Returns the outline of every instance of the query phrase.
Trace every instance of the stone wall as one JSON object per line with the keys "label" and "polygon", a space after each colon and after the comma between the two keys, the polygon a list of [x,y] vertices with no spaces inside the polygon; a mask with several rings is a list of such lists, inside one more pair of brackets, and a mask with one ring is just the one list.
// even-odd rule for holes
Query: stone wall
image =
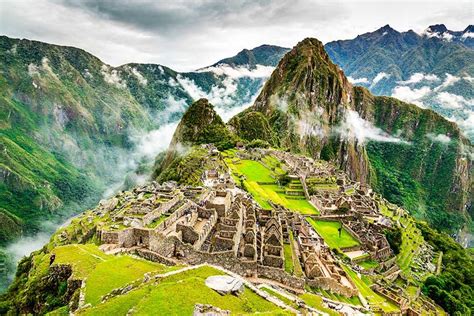
{"label": "stone wall", "polygon": [[352,297],[358,295],[358,290],[357,292],[356,288],[351,288],[343,285],[339,283],[334,279],[330,278],[320,277],[319,278],[311,279],[307,279],[306,282],[310,287],[315,287],[330,291],[339,294],[343,295],[347,297]]}
{"label": "stone wall", "polygon": [[258,265],[257,270],[258,277],[274,280],[281,283],[293,288],[300,289],[304,289],[305,284],[305,280],[303,278],[299,278],[294,276],[292,276],[281,269],[269,267],[261,265]]}

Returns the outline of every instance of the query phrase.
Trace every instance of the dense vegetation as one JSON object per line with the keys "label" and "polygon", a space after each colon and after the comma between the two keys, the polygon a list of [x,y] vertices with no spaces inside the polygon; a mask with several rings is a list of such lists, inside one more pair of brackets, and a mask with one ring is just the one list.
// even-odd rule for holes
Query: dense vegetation
{"label": "dense vegetation", "polygon": [[445,233],[440,233],[423,223],[418,223],[417,225],[421,231],[425,240],[433,246],[435,250],[443,252],[441,274],[428,277],[425,282],[423,288],[423,292],[434,300],[452,315],[470,315],[474,310],[474,260],[471,254],[463,248]]}

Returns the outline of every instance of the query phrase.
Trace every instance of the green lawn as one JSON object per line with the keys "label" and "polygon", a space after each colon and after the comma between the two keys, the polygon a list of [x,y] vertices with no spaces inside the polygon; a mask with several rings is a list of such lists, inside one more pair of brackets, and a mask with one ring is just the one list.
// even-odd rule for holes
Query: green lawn
{"label": "green lawn", "polygon": [[376,260],[370,259],[366,260],[365,260],[358,263],[357,264],[365,269],[369,269],[376,268],[379,264]]}
{"label": "green lawn", "polygon": [[292,233],[290,230],[290,235],[289,233],[291,247],[293,260],[294,270],[294,275],[298,277],[303,277],[304,275],[299,259],[296,253],[295,246],[294,238]]}
{"label": "green lawn", "polygon": [[259,162],[251,160],[240,160],[238,164],[235,165],[239,170],[245,176],[248,181],[265,182],[273,182],[277,180],[272,176],[272,172],[264,166]]}
{"label": "green lawn", "polygon": [[292,252],[292,248],[291,244],[286,244],[286,243],[283,245],[284,249],[284,254],[285,262],[284,267],[285,265],[285,271],[290,274],[293,274],[294,270],[293,257]]}
{"label": "green lawn", "polygon": [[170,267],[152,262],[127,256],[118,256],[109,260],[98,263],[93,271],[89,275],[86,282],[85,301],[94,305],[99,303],[102,296],[108,293],[114,289],[125,285],[137,279],[142,278],[145,273],[150,272],[163,273],[180,267]]}
{"label": "green lawn", "polygon": [[318,221],[311,218],[307,218],[307,220],[311,225],[325,241],[329,246],[331,248],[338,248],[338,249],[355,246],[359,245],[359,242],[353,237],[352,237],[343,227],[340,238],[338,230],[341,225],[340,222],[324,221]]}
{"label": "green lawn", "polygon": [[291,300],[280,294],[274,290],[267,287],[261,287],[260,289],[266,292],[275,297],[287,305],[296,309],[298,309],[298,307],[295,302]]}
{"label": "green lawn", "polygon": [[[86,279],[85,298],[86,303],[90,303],[94,305],[99,303],[102,296],[114,289],[125,285],[137,279],[142,278],[145,273],[153,271],[159,273],[174,270],[182,267],[171,267],[137,258],[127,255],[114,256],[104,254],[95,244],[72,244],[68,245],[56,247],[50,252],[55,254],[55,264],[68,264],[72,265],[73,271],[73,277],[81,279]],[[49,254],[37,259],[38,266],[37,271],[47,271],[49,264]]]}
{"label": "green lawn", "polygon": [[316,309],[320,311],[328,314],[331,316],[338,316],[341,315],[337,312],[323,305],[323,301],[321,297],[315,294],[311,293],[304,293],[299,296],[307,305]]}
{"label": "green lawn", "polygon": [[[271,170],[267,168],[260,162],[251,160],[240,160],[234,164],[235,157],[232,158],[228,157],[226,162],[232,171],[234,179],[237,183],[240,183],[239,175],[245,176],[244,187],[254,198],[261,207],[265,209],[272,209],[268,201],[281,205],[293,211],[305,214],[318,214],[316,208],[306,200],[304,196],[300,196],[299,199],[293,199],[284,193],[286,188],[278,186],[276,182],[277,177]],[[292,189],[298,191],[302,191],[301,184],[298,180],[293,180],[291,185],[299,187]],[[267,165],[276,165],[275,158],[267,156]],[[271,184],[260,184],[260,182],[273,183]],[[277,167],[275,172],[279,172]]]}
{"label": "green lawn", "polygon": [[225,310],[229,310],[234,314],[243,314],[262,313],[270,315],[288,315],[289,313],[283,310],[272,303],[259,296],[247,287],[240,296],[228,295],[222,296],[205,285],[205,279],[209,276],[223,274],[218,270],[206,266],[167,277],[154,284],[147,284],[140,287],[125,294],[112,299],[93,308],[84,310],[81,314],[90,315],[125,315],[132,307],[134,310],[133,315],[192,315],[195,303],[210,304]]}

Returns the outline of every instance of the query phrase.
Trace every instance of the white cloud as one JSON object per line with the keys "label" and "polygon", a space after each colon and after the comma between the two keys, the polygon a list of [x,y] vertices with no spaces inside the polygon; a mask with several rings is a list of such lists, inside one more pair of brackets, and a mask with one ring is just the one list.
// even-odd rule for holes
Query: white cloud
{"label": "white cloud", "polygon": [[379,82],[384,79],[387,79],[391,77],[391,74],[390,74],[383,72],[379,72],[372,81],[372,83],[371,87],[374,87]]}
{"label": "white cloud", "polygon": [[451,140],[452,139],[448,136],[444,134],[435,134],[429,133],[425,136],[435,142],[438,142],[444,144],[448,144]]}
{"label": "white cloud", "polygon": [[119,73],[116,69],[112,69],[109,67],[105,65],[104,64],[101,68],[101,73],[103,76],[105,81],[110,84],[122,89],[126,88],[126,81],[121,78]]}
{"label": "white cloud", "polygon": [[147,80],[136,68],[131,68],[131,73],[136,77],[138,81],[142,86],[146,86],[148,81]]}
{"label": "white cloud", "polygon": [[422,87],[417,89],[411,89],[410,87],[406,86],[397,86],[393,89],[392,94],[392,96],[399,99],[409,103],[415,104],[421,107],[424,107],[422,100],[424,97],[431,93],[432,90],[429,87],[425,86]]}
{"label": "white cloud", "polygon": [[422,81],[438,81],[439,79],[436,75],[432,74],[417,73],[413,73],[408,80],[404,81],[398,81],[397,83],[405,85],[409,84],[413,84],[418,83]]}
{"label": "white cloud", "polygon": [[353,84],[369,83],[368,79],[366,77],[358,78],[354,78],[350,76],[348,76],[347,79]]}
{"label": "white cloud", "polygon": [[465,33],[460,37],[464,40],[470,38],[474,38],[474,33],[472,32],[467,32]]}
{"label": "white cloud", "polygon": [[160,152],[165,151],[168,147],[170,143],[175,130],[178,124],[177,122],[174,122],[163,125],[157,129],[140,136],[136,141],[136,148],[135,155],[146,158],[150,159],[154,159]]}
{"label": "white cloud", "polygon": [[466,100],[464,97],[446,92],[440,92],[436,97],[436,101],[438,101],[441,106],[446,109],[460,109],[464,107],[466,105],[474,105],[474,100]]}
{"label": "white cloud", "polygon": [[450,74],[448,73],[446,73],[446,77],[442,84],[433,89],[435,90],[433,91],[438,91],[442,89],[444,89],[450,86],[451,86],[460,80],[461,80],[461,78]]}
{"label": "white cloud", "polygon": [[224,75],[229,77],[235,79],[246,77],[251,78],[268,78],[272,73],[275,67],[269,66],[257,65],[255,69],[250,69],[247,67],[241,66],[237,67],[233,67],[223,64],[221,64],[216,66],[203,68],[197,71],[202,72],[211,72],[219,76],[223,76]]}
{"label": "white cloud", "polygon": [[364,143],[368,141],[384,142],[397,143],[403,143],[408,144],[410,143],[398,137],[393,136],[389,134],[381,129],[375,126],[370,122],[365,120],[359,116],[358,112],[352,110],[348,110],[345,114],[345,119],[343,123],[335,132],[338,133],[343,137],[348,138],[356,138],[359,143]]}

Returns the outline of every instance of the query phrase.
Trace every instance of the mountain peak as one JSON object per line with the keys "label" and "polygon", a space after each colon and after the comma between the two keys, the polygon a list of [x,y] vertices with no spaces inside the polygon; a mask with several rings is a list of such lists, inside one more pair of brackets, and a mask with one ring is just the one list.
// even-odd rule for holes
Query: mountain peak
{"label": "mountain peak", "polygon": [[439,33],[441,34],[449,30],[447,28],[444,24],[436,24],[434,25],[430,25],[428,28],[428,30],[434,33]]}
{"label": "mountain peak", "polygon": [[252,49],[243,49],[235,56],[223,59],[212,65],[213,66],[217,66],[223,64],[229,65],[234,67],[237,66],[246,66],[250,68],[254,68],[258,65],[269,66],[276,66],[284,54],[289,51],[289,48],[282,47],[273,45],[264,44],[259,46]]}

